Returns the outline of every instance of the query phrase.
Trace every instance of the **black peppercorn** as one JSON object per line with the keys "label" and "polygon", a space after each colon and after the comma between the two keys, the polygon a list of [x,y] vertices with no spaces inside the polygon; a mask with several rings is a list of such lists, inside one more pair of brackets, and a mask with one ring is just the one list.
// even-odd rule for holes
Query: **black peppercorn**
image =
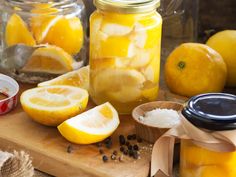
{"label": "black peppercorn", "polygon": [[132,135],[128,135],[127,138],[128,140],[132,140]]}
{"label": "black peppercorn", "polygon": [[124,150],[123,153],[124,155],[128,155],[129,151],[128,150]]}
{"label": "black peppercorn", "polygon": [[120,145],[125,145],[126,141],[124,136],[122,135],[120,135],[119,138]]}
{"label": "black peppercorn", "polygon": [[71,153],[72,151],[72,146],[70,145],[68,145],[67,149],[67,153]]}
{"label": "black peppercorn", "polygon": [[132,144],[131,146],[130,144],[128,147],[129,150],[132,150],[133,148]]}
{"label": "black peppercorn", "polygon": [[116,160],[116,155],[112,154],[111,156],[111,160]]}
{"label": "black peppercorn", "polygon": [[115,150],[114,149],[113,153],[115,156],[119,153]]}
{"label": "black peppercorn", "polygon": [[103,162],[107,162],[108,161],[108,157],[105,155],[103,155],[102,158]]}
{"label": "black peppercorn", "polygon": [[138,145],[134,145],[133,148],[134,150],[138,151],[139,150],[139,146]]}
{"label": "black peppercorn", "polygon": [[128,140],[126,143],[127,148],[130,144],[130,142]]}

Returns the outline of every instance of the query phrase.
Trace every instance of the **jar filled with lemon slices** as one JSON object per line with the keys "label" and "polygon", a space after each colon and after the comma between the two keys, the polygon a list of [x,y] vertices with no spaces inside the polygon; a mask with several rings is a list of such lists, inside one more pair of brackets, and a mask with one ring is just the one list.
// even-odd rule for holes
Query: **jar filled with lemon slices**
{"label": "jar filled with lemon slices", "polygon": [[119,0],[115,1],[111,0],[95,0],[94,4],[98,9],[90,16],[90,93],[92,98],[97,105],[108,101],[113,104],[120,114],[127,114],[131,112],[133,108],[142,103],[154,100],[157,98],[159,86],[158,87],[159,79],[160,57],[161,40],[162,18],[156,11],[156,9],[160,4],[160,0],[139,0],[135,1]]}
{"label": "jar filled with lemon slices", "polygon": [[35,1],[27,0],[18,1],[16,0],[5,0],[0,3],[1,16],[0,35],[1,42],[0,49],[0,72],[9,75],[22,82],[36,83],[50,79],[78,68],[85,64],[87,52],[86,21],[85,7],[82,0],[63,0],[59,1],[49,0],[50,1],[40,0]]}

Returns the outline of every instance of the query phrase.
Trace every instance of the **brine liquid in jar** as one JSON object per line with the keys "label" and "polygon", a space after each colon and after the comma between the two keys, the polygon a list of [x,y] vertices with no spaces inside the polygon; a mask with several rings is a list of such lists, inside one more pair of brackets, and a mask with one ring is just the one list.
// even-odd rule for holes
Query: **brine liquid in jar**
{"label": "brine liquid in jar", "polygon": [[160,55],[161,41],[162,17],[156,12],[156,8],[159,4],[159,1],[139,0],[139,3],[130,1],[130,2],[122,0],[109,2],[109,0],[96,0],[95,5],[98,9],[90,16],[90,91],[92,99],[97,105],[108,101],[122,114],[130,114],[133,108],[142,103],[155,100],[158,94],[159,86]]}

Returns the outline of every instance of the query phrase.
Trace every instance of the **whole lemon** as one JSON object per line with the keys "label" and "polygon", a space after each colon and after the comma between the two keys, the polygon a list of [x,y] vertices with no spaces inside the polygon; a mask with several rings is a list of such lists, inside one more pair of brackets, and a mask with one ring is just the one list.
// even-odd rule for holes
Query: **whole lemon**
{"label": "whole lemon", "polygon": [[227,66],[227,69],[228,73],[226,85],[231,87],[235,87],[236,85],[236,30],[225,30],[214,35],[207,41],[207,45],[209,46],[218,52],[223,58]]}
{"label": "whole lemon", "polygon": [[226,65],[220,54],[206,45],[202,44],[194,43],[184,43],[178,47],[171,53],[167,59],[165,66],[165,78],[167,85],[171,91],[175,93],[180,95],[189,97],[204,93],[215,92],[220,92],[223,90],[226,80],[227,74],[227,70]]}

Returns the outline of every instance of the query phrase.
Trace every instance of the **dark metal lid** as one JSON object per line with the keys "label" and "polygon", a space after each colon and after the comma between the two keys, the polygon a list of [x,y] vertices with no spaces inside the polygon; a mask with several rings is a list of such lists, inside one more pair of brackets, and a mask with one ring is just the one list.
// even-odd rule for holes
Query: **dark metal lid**
{"label": "dark metal lid", "polygon": [[191,123],[200,128],[203,128],[211,130],[229,130],[236,129],[236,96],[234,95],[222,93],[213,93],[209,94],[204,94],[193,97],[186,103],[182,113]]}

